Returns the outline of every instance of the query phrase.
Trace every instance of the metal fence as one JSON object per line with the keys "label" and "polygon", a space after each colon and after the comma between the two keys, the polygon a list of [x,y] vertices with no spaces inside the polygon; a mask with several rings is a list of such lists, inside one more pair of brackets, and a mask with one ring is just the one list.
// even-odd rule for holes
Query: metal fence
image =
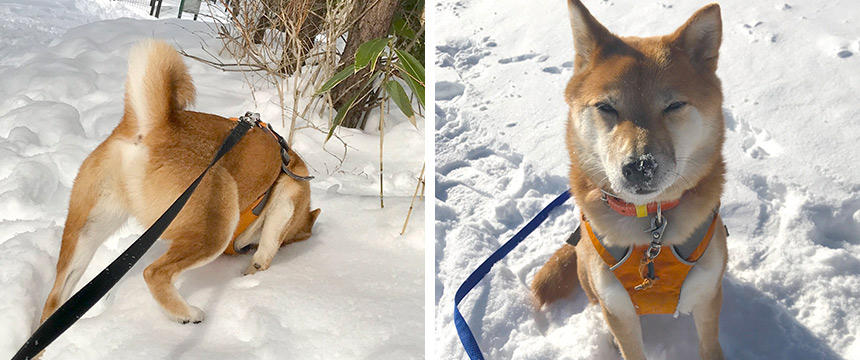
{"label": "metal fence", "polygon": [[[149,14],[158,18],[160,17],[163,3],[163,0],[114,0],[132,5],[136,7],[139,7],[144,9],[149,8]],[[177,17],[182,18],[183,12],[192,13],[194,21],[195,19],[196,21],[200,10],[200,5],[203,0],[179,0],[179,4]],[[216,0],[209,0],[210,2],[214,2]]]}

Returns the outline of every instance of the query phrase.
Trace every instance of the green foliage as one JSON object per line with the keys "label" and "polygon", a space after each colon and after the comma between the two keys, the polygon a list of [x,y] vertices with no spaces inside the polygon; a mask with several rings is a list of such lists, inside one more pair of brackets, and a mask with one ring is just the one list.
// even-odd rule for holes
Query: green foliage
{"label": "green foliage", "polygon": [[317,94],[325,94],[349,76],[369,66],[371,71],[367,74],[360,92],[339,108],[329,130],[327,140],[333,135],[334,131],[341,123],[349,110],[354,107],[357,100],[378,90],[380,100],[391,99],[397,106],[403,114],[407,116],[412,124],[417,126],[415,119],[415,110],[412,106],[412,102],[400,82],[406,83],[418,100],[419,108],[425,108],[425,69],[421,62],[410,52],[396,48],[397,36],[389,36],[370,40],[360,45],[355,56],[355,62],[347,66],[329,79],[317,90]]}
{"label": "green foliage", "polygon": [[[360,45],[356,51],[354,63],[346,66],[323,84],[317,91],[316,95],[324,95],[350,76],[368,67],[370,72],[361,72],[363,85],[357,96],[348,102],[349,106],[340,106],[329,131],[329,138],[335,129],[339,126],[350,109],[365,111],[372,107],[373,102],[392,100],[414,125],[416,111],[413,107],[411,99],[401,84],[405,84],[418,101],[419,111],[425,107],[425,92],[424,45],[425,41],[424,20],[424,0],[399,0],[398,8],[392,20],[388,36],[370,40]],[[373,95],[377,98],[366,98]]]}
{"label": "green foliage", "polygon": [[400,109],[409,119],[414,126],[417,126],[413,110],[409,98],[400,84],[395,80],[389,80],[385,85],[386,91],[390,97]]}
{"label": "green foliage", "polygon": [[[424,0],[399,0],[398,9],[393,18],[387,36],[373,39],[359,45],[354,54],[354,62],[347,65],[324,83],[317,91],[316,95],[325,95],[349,77],[347,84],[355,84],[357,91],[347,102],[341,103],[341,99],[333,99],[340,105],[328,131],[327,142],[350,113],[350,127],[356,117],[350,111],[361,111],[363,116],[376,105],[380,105],[380,110],[384,109],[383,102],[391,100],[416,128],[415,114],[425,108],[425,79],[424,56],[425,46],[424,15]],[[382,207],[383,185],[382,172],[383,164],[384,113],[380,123],[379,166],[380,204]],[[401,84],[406,84],[417,101],[418,109],[413,109],[413,101]],[[346,93],[352,94],[354,89],[350,87]]]}
{"label": "green foliage", "polygon": [[402,73],[408,75],[403,77],[412,90],[412,92],[417,95],[422,106],[425,102],[424,94],[425,84],[425,70],[421,62],[420,62],[409,53],[394,49],[395,52],[400,60],[395,65]]}
{"label": "green foliage", "polygon": [[377,39],[373,39],[360,45],[356,51],[355,56],[355,72],[357,72],[369,65],[371,66],[371,73],[375,68],[376,62],[382,52],[388,44],[388,38],[379,38]]}
{"label": "green foliage", "polygon": [[351,66],[347,66],[323,84],[323,86],[315,93],[318,95],[328,92],[338,84],[344,80],[348,77],[356,72],[354,64]]}

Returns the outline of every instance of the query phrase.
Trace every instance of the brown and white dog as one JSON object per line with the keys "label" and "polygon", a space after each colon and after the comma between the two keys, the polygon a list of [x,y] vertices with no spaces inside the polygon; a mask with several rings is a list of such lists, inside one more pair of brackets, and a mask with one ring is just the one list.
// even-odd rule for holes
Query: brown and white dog
{"label": "brown and white dog", "polygon": [[[618,207],[639,205],[643,212],[652,211],[656,204],[671,204],[675,208],[661,212],[668,224],[662,236],[663,253],[677,257],[676,263],[691,267],[677,296],[667,299],[675,313],[692,313],[699,337],[699,352],[703,359],[719,359],[723,357],[718,338],[718,322],[722,300],[721,283],[727,260],[726,232],[717,214],[723,186],[725,167],[721,152],[724,136],[721,84],[715,73],[721,39],[721,19],[719,6],[713,3],[701,9],[672,34],[647,38],[615,36],[592,16],[579,0],[568,0],[575,45],[575,72],[566,89],[565,95],[569,108],[566,138],[571,165],[569,176],[572,193],[590,231],[581,230],[581,237],[559,249],[534,277],[532,288],[538,307],[570,294],[578,282],[592,303],[598,303],[625,359],[644,359],[642,331],[639,318],[642,309],[633,300],[634,292],[647,290],[626,287],[605,259],[618,259],[625,254],[605,256],[609,248],[632,249],[650,245],[653,235],[643,231],[643,219],[623,215]],[[695,263],[685,261],[678,255],[683,247],[689,248],[705,243]],[[629,251],[619,264],[629,257],[638,264],[647,255]],[[703,242],[698,229],[707,228],[711,224],[707,237],[711,242]],[[658,284],[679,280],[665,277],[653,280]]]}
{"label": "brown and white dog", "polygon": [[[43,310],[42,321],[52,314],[71,294],[97,248],[131,216],[145,226],[151,225],[204,169],[235,124],[233,120],[215,115],[184,110],[195,100],[195,88],[181,56],[167,43],[145,40],[130,51],[124,115],[116,128],[84,161],[74,182],[58,260],[56,278]],[[281,172],[281,147],[269,132],[255,127],[209,171],[184,207],[161,237],[171,241],[168,251],[144,270],[144,278],[154,298],[171,318],[182,323],[203,321],[204,313],[184,300],[172,283],[185,270],[205,265],[224,252],[233,237],[242,210],[271,188],[270,196],[260,216],[236,239],[236,248],[242,248],[259,238],[259,245],[245,274],[267,269],[279,245],[308,238],[320,209],[310,211],[310,188],[307,182],[297,181]],[[309,175],[306,166],[298,155],[290,151],[289,171],[302,176]]]}

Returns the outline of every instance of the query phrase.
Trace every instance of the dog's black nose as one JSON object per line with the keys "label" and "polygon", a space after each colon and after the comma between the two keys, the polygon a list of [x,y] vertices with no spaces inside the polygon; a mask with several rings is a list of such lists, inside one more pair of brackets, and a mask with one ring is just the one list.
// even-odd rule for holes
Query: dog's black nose
{"label": "dog's black nose", "polygon": [[630,183],[641,185],[651,181],[653,177],[654,170],[657,166],[656,162],[650,156],[646,156],[626,164],[622,168],[622,174]]}

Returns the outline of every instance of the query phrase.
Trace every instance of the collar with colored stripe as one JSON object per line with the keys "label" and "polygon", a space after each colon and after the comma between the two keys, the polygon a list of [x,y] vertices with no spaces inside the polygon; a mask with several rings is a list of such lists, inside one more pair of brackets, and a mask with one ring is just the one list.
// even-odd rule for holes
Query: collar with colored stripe
{"label": "collar with colored stripe", "polygon": [[680,202],[680,198],[669,201],[664,201],[659,203],[653,202],[647,204],[639,205],[632,204],[606,192],[603,192],[602,198],[612,210],[621,215],[626,216],[646,217],[650,214],[660,211],[667,211],[677,206]]}

